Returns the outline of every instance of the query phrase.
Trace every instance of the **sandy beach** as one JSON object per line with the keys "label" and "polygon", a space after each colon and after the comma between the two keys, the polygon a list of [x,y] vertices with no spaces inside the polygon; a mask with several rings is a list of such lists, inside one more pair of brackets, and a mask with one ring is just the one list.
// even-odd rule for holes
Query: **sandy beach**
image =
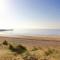
{"label": "sandy beach", "polygon": [[26,36],[20,35],[22,36],[9,36],[11,37],[7,36],[0,36],[0,41],[2,41],[6,40],[12,42],[21,44],[29,46],[38,46],[42,45],[46,46],[44,45],[48,46],[46,45],[51,46],[51,45],[56,46],[60,46],[60,36]]}
{"label": "sandy beach", "polygon": [[[24,60],[28,59],[28,57],[31,56],[29,59],[31,59],[31,57],[33,57],[33,59],[32,60],[36,59],[39,60],[44,60],[45,59],[52,60],[56,59],[54,60],[60,60],[60,36],[25,36],[22,35],[18,36],[0,36],[0,60],[15,60],[13,59],[18,60]],[[18,51],[22,52],[20,51],[22,51],[21,48],[22,45],[23,46],[28,49],[24,52],[22,53],[24,53],[22,56],[21,53],[19,55]],[[14,49],[16,49],[20,48],[20,49],[15,51],[13,50],[12,52],[12,47],[10,50],[9,46],[10,48],[12,45]],[[7,41],[7,43],[9,45],[5,45],[6,43],[6,42],[4,43],[2,42]],[[26,58],[26,59],[24,58],[25,56]],[[20,47],[18,47],[19,45]],[[26,53],[27,51],[27,55]],[[24,51],[24,48],[23,50]],[[2,52],[3,52],[3,53],[2,54]],[[17,55],[16,56],[16,54],[17,54]],[[29,54],[29,55],[28,56],[28,54]],[[54,56],[54,57],[53,58],[53,56]],[[21,45],[21,46],[20,46],[20,45]],[[27,56],[27,57],[26,57],[26,56]]]}

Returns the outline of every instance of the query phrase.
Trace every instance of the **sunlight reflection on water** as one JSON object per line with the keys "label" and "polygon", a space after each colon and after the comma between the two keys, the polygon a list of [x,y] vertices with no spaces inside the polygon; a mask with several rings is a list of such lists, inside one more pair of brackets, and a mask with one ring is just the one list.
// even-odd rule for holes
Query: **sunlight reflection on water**
{"label": "sunlight reflection on water", "polygon": [[60,35],[60,29],[26,29],[22,30],[24,29],[21,30],[17,29],[19,30],[10,31],[0,32],[0,35]]}

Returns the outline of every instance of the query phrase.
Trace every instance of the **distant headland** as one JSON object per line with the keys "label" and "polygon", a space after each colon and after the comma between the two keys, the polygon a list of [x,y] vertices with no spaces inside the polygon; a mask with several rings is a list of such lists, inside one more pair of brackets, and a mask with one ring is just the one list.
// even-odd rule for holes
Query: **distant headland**
{"label": "distant headland", "polygon": [[0,32],[7,31],[13,31],[13,29],[0,29]]}

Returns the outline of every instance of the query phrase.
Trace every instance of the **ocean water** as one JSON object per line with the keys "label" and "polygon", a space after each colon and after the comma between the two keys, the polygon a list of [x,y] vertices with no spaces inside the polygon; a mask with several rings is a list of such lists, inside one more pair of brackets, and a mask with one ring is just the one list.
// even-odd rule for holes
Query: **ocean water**
{"label": "ocean water", "polygon": [[60,29],[15,29],[17,30],[10,31],[0,32],[0,35],[60,35]]}

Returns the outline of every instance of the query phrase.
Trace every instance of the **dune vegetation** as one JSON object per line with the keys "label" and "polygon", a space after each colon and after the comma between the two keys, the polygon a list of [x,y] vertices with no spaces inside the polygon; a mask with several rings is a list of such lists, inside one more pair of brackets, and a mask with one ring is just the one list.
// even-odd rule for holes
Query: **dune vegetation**
{"label": "dune vegetation", "polygon": [[0,60],[60,60],[60,47],[51,47],[53,46],[46,47],[40,46],[41,47],[36,46],[38,47],[33,46],[33,48],[29,49],[26,47],[20,44],[16,45],[12,44],[9,42],[5,40],[6,41],[1,42],[0,45]]}

